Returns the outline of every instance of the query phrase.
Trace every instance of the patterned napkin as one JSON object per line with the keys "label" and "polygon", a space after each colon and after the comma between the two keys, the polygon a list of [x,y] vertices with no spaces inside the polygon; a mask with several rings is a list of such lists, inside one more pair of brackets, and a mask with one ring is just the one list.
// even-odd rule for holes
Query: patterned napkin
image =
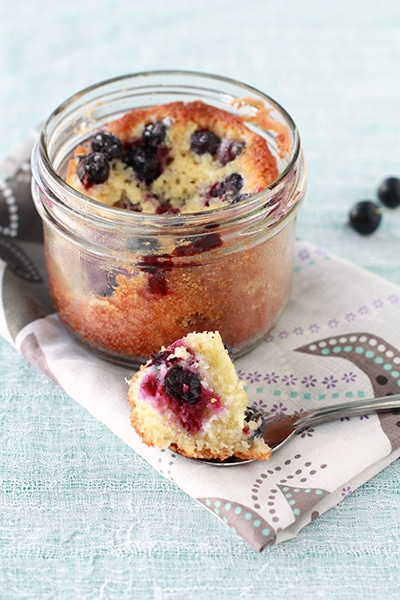
{"label": "patterned napkin", "polygon": [[[92,355],[68,335],[52,309],[47,294],[43,254],[41,222],[31,201],[29,157],[32,146],[29,142],[12,155],[0,168],[0,334],[18,349],[31,363],[55,382],[158,470],[207,508],[258,550],[293,537],[309,522],[336,504],[400,455],[400,416],[398,412],[340,420],[303,431],[270,460],[226,468],[220,468],[185,459],[168,450],[163,451],[145,446],[130,426],[126,379],[133,375],[127,369],[107,363]],[[297,242],[293,294],[283,316],[273,331],[257,349],[237,361],[237,369],[246,386],[252,404],[273,413],[287,413],[354,399],[400,392],[400,288],[307,243]]]}

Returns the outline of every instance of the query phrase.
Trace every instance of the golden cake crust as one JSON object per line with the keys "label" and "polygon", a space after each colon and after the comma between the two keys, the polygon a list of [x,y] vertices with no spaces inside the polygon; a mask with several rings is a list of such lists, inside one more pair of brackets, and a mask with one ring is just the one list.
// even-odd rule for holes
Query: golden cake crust
{"label": "golden cake crust", "polygon": [[[199,212],[225,205],[225,201],[210,200],[207,191],[214,184],[222,180],[231,173],[239,173],[243,179],[242,194],[255,194],[271,184],[278,176],[276,160],[271,153],[265,139],[247,127],[241,117],[198,101],[188,103],[176,102],[140,109],[132,110],[119,119],[108,124],[106,130],[119,138],[125,146],[140,139],[146,125],[163,121],[167,124],[165,145],[168,153],[160,176],[150,183],[145,184],[139,180],[134,171],[120,160],[112,160],[110,178],[104,183],[85,188],[78,176],[79,159],[90,151],[90,145],[81,145],[75,149],[75,158],[69,161],[66,180],[72,187],[98,201],[119,207],[124,198],[128,198],[134,204],[140,205],[140,210],[144,212],[156,212],[159,204],[148,200],[149,193],[174,209],[184,213]],[[221,139],[223,144],[233,141],[245,144],[243,150],[233,159],[224,164],[220,164],[216,157],[206,153],[200,157],[191,151],[190,137],[194,132],[203,130],[210,131]]]}
{"label": "golden cake crust", "polygon": [[239,137],[247,141],[247,146],[240,161],[240,172],[251,180],[253,186],[259,191],[268,185],[277,177],[278,173],[275,160],[272,155],[264,138],[253,132],[246,126],[241,117],[199,101],[195,101],[188,103],[176,102],[149,108],[133,110],[125,115],[119,120],[110,124],[109,130],[119,136],[124,141],[128,140],[144,123],[157,121],[169,116],[175,120],[183,137],[185,131],[195,129],[209,129],[222,138],[227,137],[234,139]]}

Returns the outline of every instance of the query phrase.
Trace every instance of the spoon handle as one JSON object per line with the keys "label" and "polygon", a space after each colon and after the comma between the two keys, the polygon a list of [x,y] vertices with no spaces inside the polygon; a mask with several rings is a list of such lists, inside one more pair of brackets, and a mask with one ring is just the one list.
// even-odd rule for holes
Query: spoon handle
{"label": "spoon handle", "polygon": [[344,403],[322,407],[314,410],[310,410],[300,415],[294,424],[296,430],[303,428],[311,424],[318,424],[330,421],[338,418],[360,416],[374,412],[379,413],[388,412],[396,408],[400,408],[400,393],[392,395],[378,398],[362,399]]}

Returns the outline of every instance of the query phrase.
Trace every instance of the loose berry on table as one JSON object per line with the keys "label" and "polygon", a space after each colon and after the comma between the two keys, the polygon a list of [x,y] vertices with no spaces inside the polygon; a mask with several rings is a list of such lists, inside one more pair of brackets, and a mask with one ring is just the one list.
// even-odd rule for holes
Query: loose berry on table
{"label": "loose berry on table", "polygon": [[362,235],[368,235],[374,232],[379,227],[382,217],[381,211],[376,203],[369,200],[364,200],[356,203],[350,211],[349,220],[351,227],[356,231]]}
{"label": "loose berry on table", "polygon": [[378,189],[378,197],[385,206],[389,208],[395,208],[400,206],[400,179],[395,177],[390,177],[383,180]]}

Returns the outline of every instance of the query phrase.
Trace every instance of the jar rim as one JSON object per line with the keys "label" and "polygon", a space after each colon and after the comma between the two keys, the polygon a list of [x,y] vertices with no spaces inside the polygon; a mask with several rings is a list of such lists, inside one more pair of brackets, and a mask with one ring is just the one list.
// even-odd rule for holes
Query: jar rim
{"label": "jar rim", "polygon": [[[70,202],[62,204],[74,213],[86,214],[89,206],[92,215],[105,220],[120,221],[127,225],[142,224],[145,218],[147,225],[156,227],[179,226],[180,221],[184,220],[185,227],[204,225],[214,222],[216,218],[231,221],[258,210],[262,206],[266,206],[278,188],[282,185],[301,155],[300,135],[297,126],[288,112],[271,97],[252,86],[225,76],[189,70],[151,70],[121,75],[98,82],[82,89],[69,97],[56,107],[48,117],[42,129],[33,151],[32,169],[38,173],[38,162],[40,162],[47,175],[59,189],[60,194],[52,194],[53,202],[60,202],[62,197],[73,201],[73,209]],[[49,128],[75,103],[87,96],[109,86],[120,86],[121,90],[124,81],[157,78],[178,77],[193,77],[199,80],[209,80],[233,86],[265,102],[282,116],[291,134],[291,146],[288,161],[276,179],[263,189],[238,203],[200,212],[186,213],[182,215],[169,215],[153,213],[138,213],[107,205],[87,196],[70,186],[54,167],[48,150]],[[192,86],[191,90],[201,92],[204,88]],[[270,212],[274,215],[278,212],[282,215],[282,210],[276,211],[273,206]],[[168,92],[168,85],[164,84],[163,89]],[[213,89],[213,93],[220,93],[219,89]],[[160,85],[155,81],[152,86]]]}

